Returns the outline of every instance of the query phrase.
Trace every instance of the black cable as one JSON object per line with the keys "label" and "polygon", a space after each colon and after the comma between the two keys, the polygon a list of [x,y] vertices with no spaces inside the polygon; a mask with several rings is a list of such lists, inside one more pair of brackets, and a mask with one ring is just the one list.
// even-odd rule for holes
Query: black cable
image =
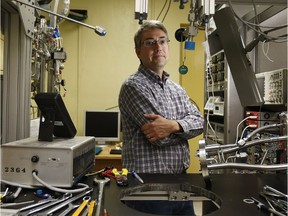
{"label": "black cable", "polygon": [[158,20],[162,13],[168,1],[169,0],[166,0],[158,16],[156,20]]}
{"label": "black cable", "polygon": [[259,26],[260,22],[259,24],[259,20],[256,6],[254,0],[252,0],[253,7],[255,16],[256,23],[257,25],[257,29],[261,32],[262,32],[261,28]]}
{"label": "black cable", "polygon": [[[250,23],[246,21],[245,21],[240,17],[237,14],[234,10],[233,8],[232,1],[230,0],[228,0],[228,4],[232,11],[235,17],[252,30],[258,33],[263,37],[264,37],[269,40],[269,41],[274,42],[282,43],[287,41],[287,37],[283,39],[281,36],[281,38],[277,37],[268,36],[267,33],[261,31],[260,27],[267,28],[272,28],[274,31],[276,27],[278,29],[287,27],[287,24],[275,27],[270,27],[262,26],[257,23],[257,24]],[[256,10],[255,13],[257,14]],[[254,1],[252,0],[251,0],[252,2]],[[256,27],[253,27],[254,26]]]}
{"label": "black cable", "polygon": [[168,13],[170,9],[171,3],[172,0],[170,0],[169,3],[168,7],[164,16],[162,20],[162,24],[163,23],[166,17],[166,16]]}

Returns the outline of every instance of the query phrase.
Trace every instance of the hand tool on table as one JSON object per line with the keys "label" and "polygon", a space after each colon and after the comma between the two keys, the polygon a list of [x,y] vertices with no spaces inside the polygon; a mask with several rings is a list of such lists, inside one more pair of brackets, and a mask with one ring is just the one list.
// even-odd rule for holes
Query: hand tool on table
{"label": "hand tool on table", "polygon": [[79,204],[75,205],[71,203],[69,203],[68,206],[68,208],[63,211],[63,212],[58,215],[59,216],[65,216],[70,213],[70,212],[76,208],[80,207],[79,206]]}
{"label": "hand tool on table", "polygon": [[79,194],[74,197],[73,197],[68,200],[67,200],[64,202],[56,206],[52,209],[45,214],[47,215],[51,215],[55,212],[68,205],[68,204],[73,202],[85,196],[93,191],[93,188],[89,188],[89,189]]}
{"label": "hand tool on table", "polygon": [[26,201],[14,203],[10,203],[0,204],[0,208],[3,208],[13,206],[21,205],[28,204],[34,202],[34,200],[29,200],[31,201]]}
{"label": "hand tool on table", "polygon": [[283,213],[288,213],[288,202],[278,197],[277,197],[266,195],[262,192],[260,192],[259,195],[267,201],[271,208],[275,210],[275,208]]}
{"label": "hand tool on table", "polygon": [[90,201],[84,209],[79,215],[80,216],[92,216],[94,211],[95,203],[96,203],[95,200],[91,200],[93,201]]}
{"label": "hand tool on table", "polygon": [[101,208],[102,208],[101,204],[102,206],[103,193],[105,184],[109,182],[110,180],[110,179],[105,177],[104,179],[100,179],[94,178],[94,182],[98,184],[99,188],[97,203],[96,213],[95,216],[100,216]]}
{"label": "hand tool on table", "polygon": [[93,202],[92,200],[89,204],[89,207],[87,216],[92,216],[93,214],[94,208],[96,203],[94,199]]}
{"label": "hand tool on table", "polygon": [[264,204],[253,197],[250,198],[255,201],[257,205],[258,208],[263,211],[274,214],[278,216],[285,216],[285,215],[279,212],[274,210],[274,209],[268,207]]}
{"label": "hand tool on table", "polygon": [[122,176],[123,186],[127,186],[128,184],[128,179],[127,174],[128,176],[128,170],[126,168],[122,168],[122,173],[121,174]]}
{"label": "hand tool on table", "polygon": [[22,215],[28,216],[44,210],[51,207],[68,199],[73,196],[71,195],[73,194],[68,193],[70,194],[64,194],[62,198],[58,199],[57,199],[54,201],[52,201],[39,207],[37,207],[31,210],[27,213],[26,212],[24,213],[19,214]]}
{"label": "hand tool on table", "polygon": [[108,213],[106,209],[103,210],[103,215],[101,216],[108,216]]}
{"label": "hand tool on table", "polygon": [[142,178],[134,171],[132,171],[133,178],[134,176],[140,183],[144,184],[144,182]]}
{"label": "hand tool on table", "polygon": [[268,191],[273,192],[273,193],[282,197],[286,199],[288,199],[288,195],[285,194],[267,185],[265,186],[264,187],[264,191]]}
{"label": "hand tool on table", "polygon": [[6,203],[13,203],[16,198],[17,198],[20,193],[22,189],[21,187],[18,187],[16,191],[14,192],[10,192],[12,191],[8,192],[7,190],[7,194],[5,191],[5,197],[4,195],[1,199],[1,202]]}
{"label": "hand tool on table", "polygon": [[84,199],[83,200],[81,204],[72,215],[73,216],[79,216],[81,212],[82,212],[85,207],[87,207],[88,203],[91,199],[91,198],[90,196],[86,196],[82,198]]}
{"label": "hand tool on table", "polygon": [[127,179],[128,170],[124,168],[123,167],[121,175],[115,167],[113,170],[112,168],[112,172],[115,176],[116,181],[117,185],[122,186],[127,186],[128,184],[128,177]]}
{"label": "hand tool on table", "polygon": [[19,212],[22,212],[30,209],[35,208],[42,205],[49,203],[53,201],[56,201],[56,199],[48,199],[46,200],[42,200],[38,202],[24,207],[20,209],[19,208]]}

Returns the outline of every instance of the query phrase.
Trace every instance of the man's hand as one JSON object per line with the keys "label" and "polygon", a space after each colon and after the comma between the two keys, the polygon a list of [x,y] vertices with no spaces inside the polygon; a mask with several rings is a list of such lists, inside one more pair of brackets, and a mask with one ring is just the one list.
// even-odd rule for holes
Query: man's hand
{"label": "man's hand", "polygon": [[178,132],[182,129],[181,128],[177,121],[173,120],[170,120],[166,119],[159,115],[151,114],[144,114],[145,118],[151,121],[142,126],[142,132],[144,133],[148,140],[152,142],[167,137],[172,133]]}

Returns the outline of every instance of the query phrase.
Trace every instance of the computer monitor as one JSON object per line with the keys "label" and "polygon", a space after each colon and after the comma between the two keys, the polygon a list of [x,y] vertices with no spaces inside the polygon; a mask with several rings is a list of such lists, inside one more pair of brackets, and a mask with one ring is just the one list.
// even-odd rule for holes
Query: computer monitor
{"label": "computer monitor", "polygon": [[120,111],[118,110],[86,110],[84,114],[84,132],[85,136],[94,136],[96,141],[98,145],[108,144],[111,142],[115,142],[120,141]]}
{"label": "computer monitor", "polygon": [[72,121],[64,103],[60,94],[58,93],[38,93],[35,97],[35,101],[39,108],[41,113],[40,116],[40,121],[38,139],[40,141],[53,141],[54,136],[62,138],[73,138],[76,134],[77,131]]}

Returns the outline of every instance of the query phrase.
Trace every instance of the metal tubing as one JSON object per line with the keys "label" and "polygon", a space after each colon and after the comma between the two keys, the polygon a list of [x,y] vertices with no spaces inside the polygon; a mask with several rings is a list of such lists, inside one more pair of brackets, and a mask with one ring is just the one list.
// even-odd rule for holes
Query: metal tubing
{"label": "metal tubing", "polygon": [[55,13],[49,10],[44,9],[35,5],[30,4],[17,0],[12,0],[17,2],[19,2],[18,3],[26,5],[33,8],[37,9],[41,11],[43,11],[49,14],[51,14],[55,16],[60,17],[67,20],[78,24],[89,28],[94,30],[98,35],[103,36],[107,33],[106,32],[103,28],[98,26],[94,26],[84,23],[81,22],[70,18],[60,14]]}
{"label": "metal tubing", "polygon": [[283,125],[284,124],[273,124],[269,125],[263,126],[259,128],[254,130],[247,136],[247,140],[254,136],[256,134],[260,132],[260,131],[264,131],[264,130],[276,127],[279,127]]}
{"label": "metal tubing", "polygon": [[[219,151],[220,151],[224,154],[226,154],[238,151],[244,148],[245,148],[257,145],[257,144],[273,142],[287,140],[288,136],[281,136],[279,137],[272,137],[264,139],[254,140],[248,142],[243,146],[239,146],[226,149],[225,149],[221,151],[221,149],[216,149],[218,150],[217,152],[215,148],[215,152],[206,152],[210,155],[208,156],[213,156],[218,155]],[[206,146],[205,149],[207,148]]]}
{"label": "metal tubing", "polygon": [[288,164],[269,165],[255,165],[239,163],[224,163],[222,164],[217,164],[209,165],[207,166],[209,170],[221,169],[228,168],[242,169],[251,170],[256,170],[254,169],[261,171],[271,171],[284,170],[288,168]]}

